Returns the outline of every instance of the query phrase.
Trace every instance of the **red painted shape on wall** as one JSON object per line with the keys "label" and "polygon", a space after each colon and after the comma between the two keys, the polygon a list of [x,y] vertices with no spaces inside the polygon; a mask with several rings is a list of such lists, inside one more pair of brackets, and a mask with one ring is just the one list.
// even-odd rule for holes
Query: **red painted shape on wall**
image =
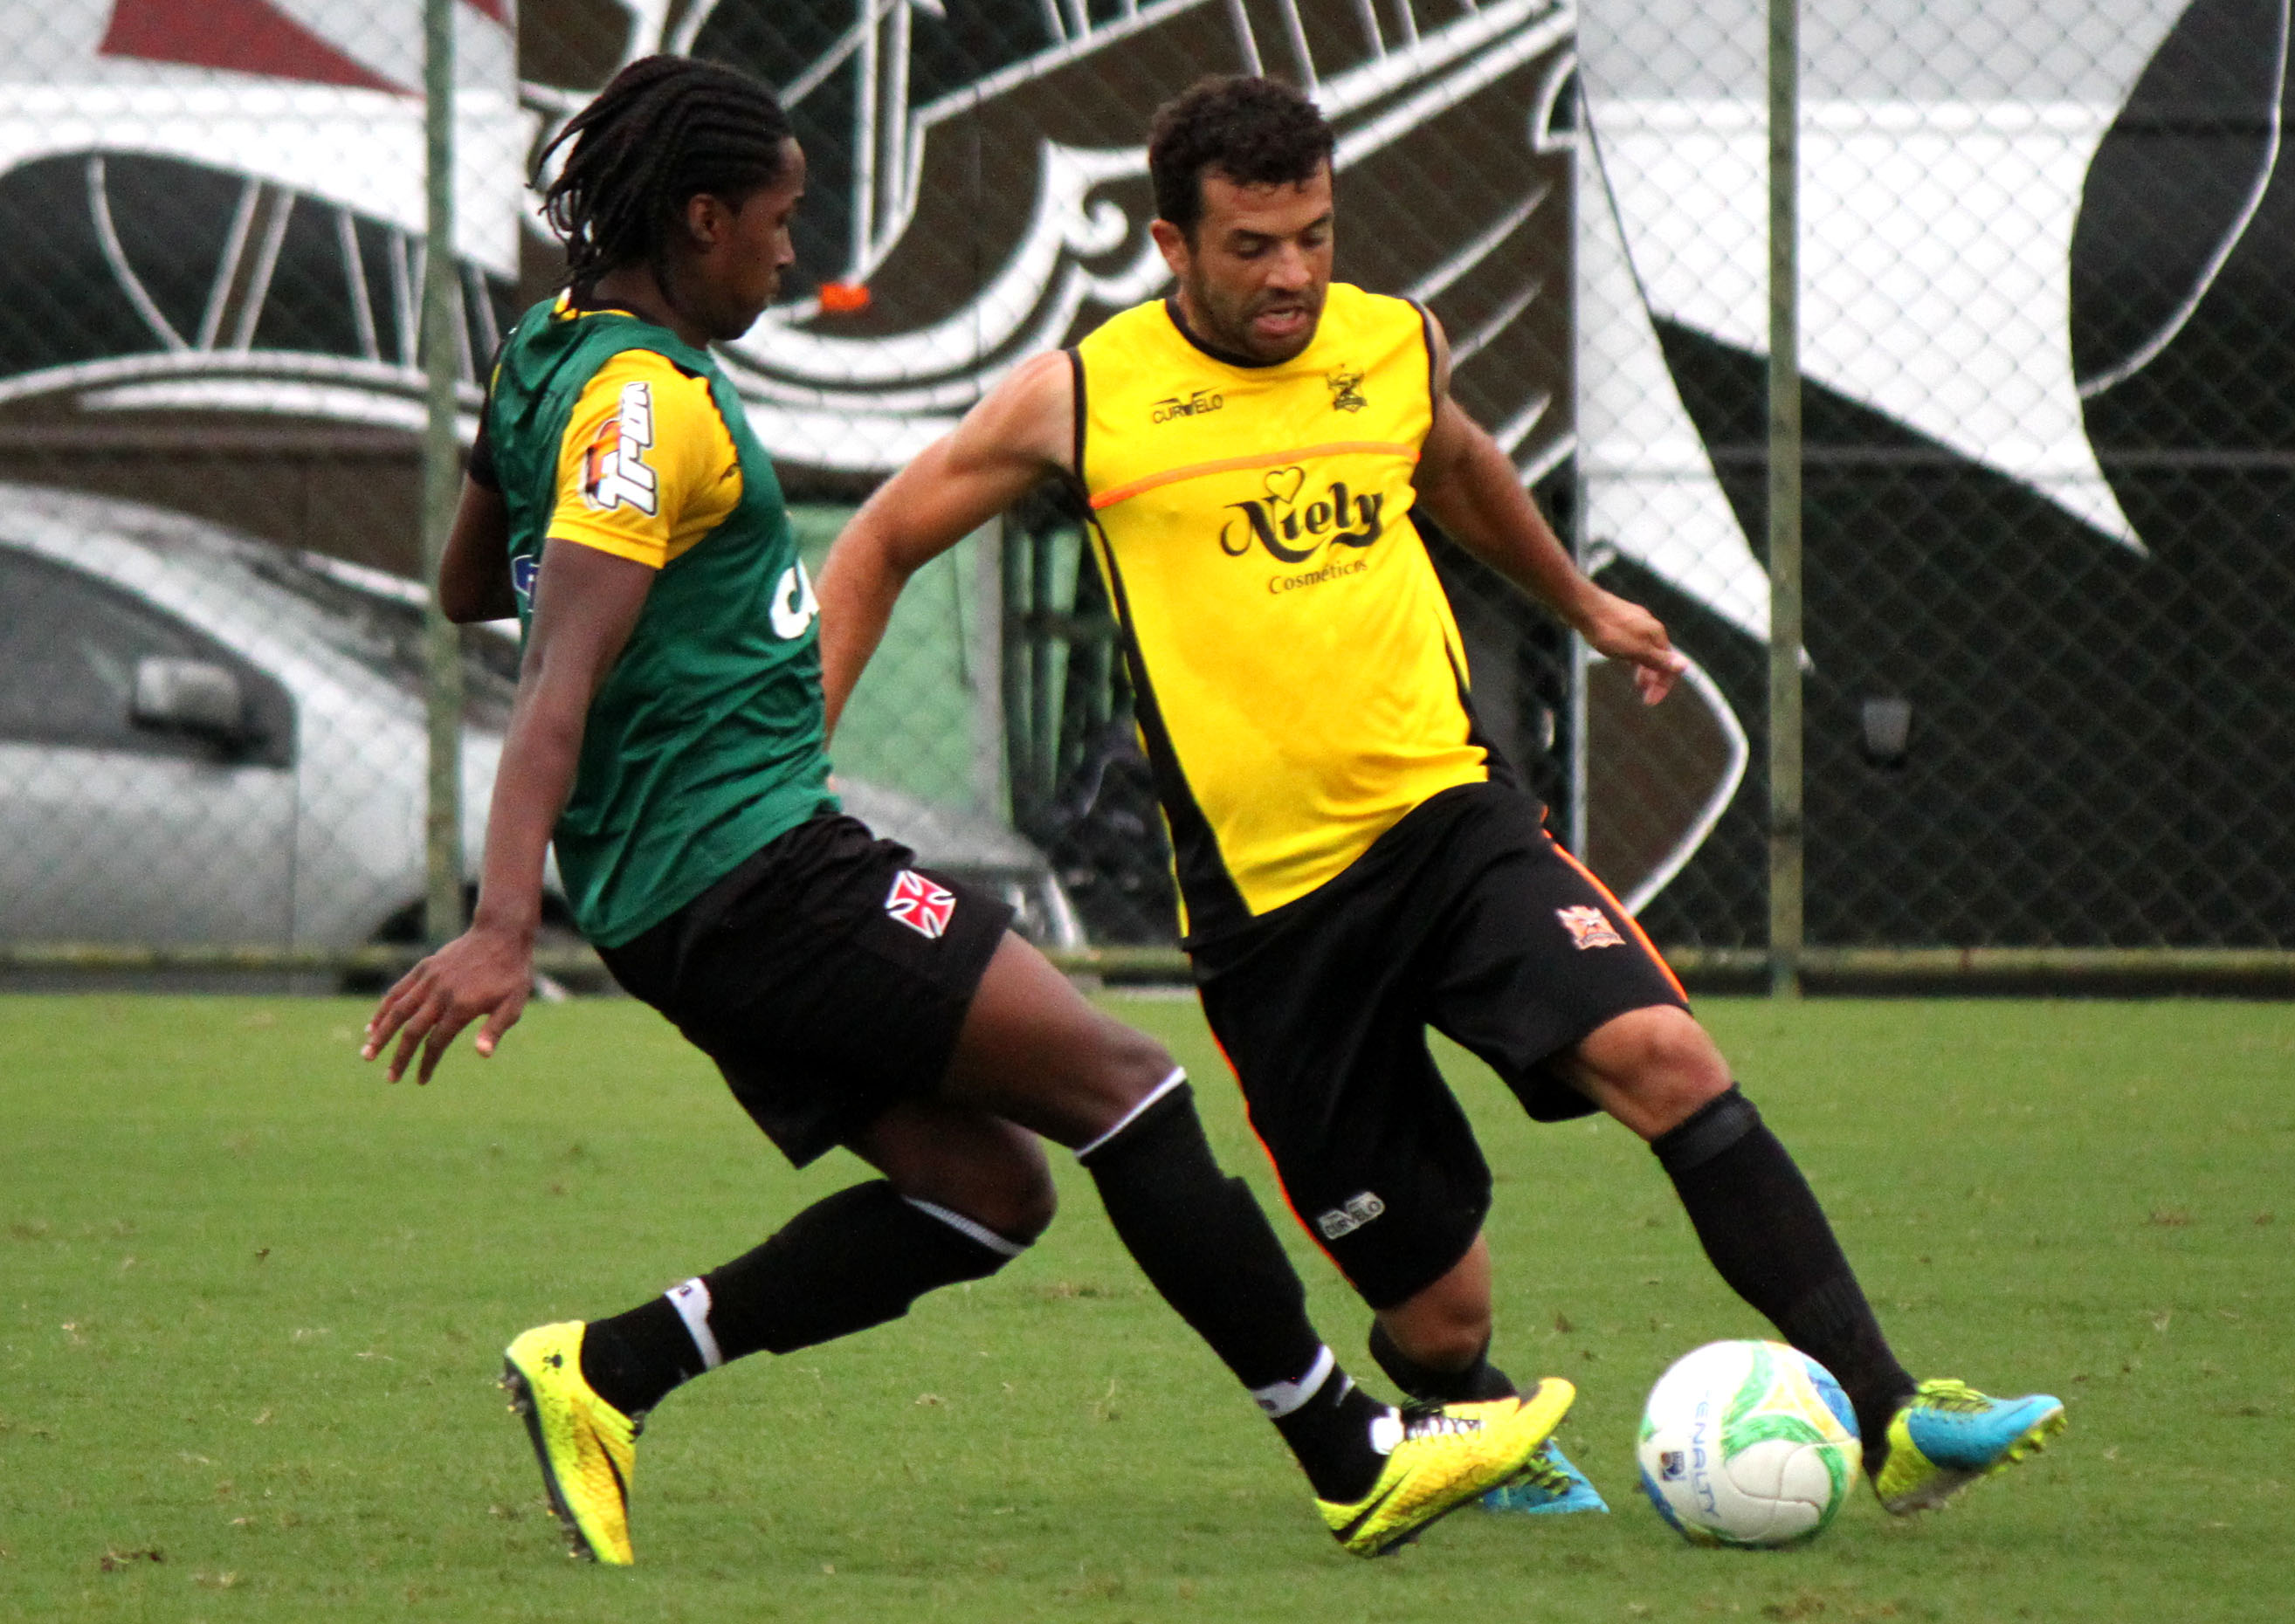
{"label": "red painted shape on wall", "polygon": [[196,7],[174,0],[118,0],[101,51],[102,54],[216,69],[337,86],[406,94],[408,89],[380,76],[299,22],[261,0],[203,0]]}

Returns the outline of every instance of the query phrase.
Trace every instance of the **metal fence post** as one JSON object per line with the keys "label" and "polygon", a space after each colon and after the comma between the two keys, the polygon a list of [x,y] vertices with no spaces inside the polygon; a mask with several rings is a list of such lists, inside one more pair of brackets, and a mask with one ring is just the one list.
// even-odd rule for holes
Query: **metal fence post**
{"label": "metal fence post", "polygon": [[463,702],[459,630],[444,617],[436,586],[458,498],[461,469],[457,417],[460,302],[454,228],[453,167],[454,56],[453,31],[454,0],[424,0],[427,216],[421,332],[427,411],[422,452],[423,567],[429,591],[425,616],[424,657],[429,765],[425,823],[427,879],[424,935],[436,947],[461,933],[464,921],[461,842],[461,738]]}
{"label": "metal fence post", "polygon": [[1798,997],[1803,934],[1803,820],[1801,489],[1801,401],[1798,355],[1797,187],[1798,0],[1768,0],[1768,561],[1770,592],[1768,665],[1769,866],[1768,870],[1769,967],[1773,996]]}

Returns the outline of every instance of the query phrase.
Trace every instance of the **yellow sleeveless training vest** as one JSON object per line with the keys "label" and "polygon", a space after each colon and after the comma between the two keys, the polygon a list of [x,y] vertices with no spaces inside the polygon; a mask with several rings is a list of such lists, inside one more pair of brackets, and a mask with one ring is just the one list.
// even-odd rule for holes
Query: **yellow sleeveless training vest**
{"label": "yellow sleeveless training vest", "polygon": [[1426,319],[1416,305],[1333,283],[1314,340],[1293,361],[1270,366],[1237,365],[1201,348],[1161,300],[1113,316],[1075,347],[1079,474],[1093,514],[1096,550],[1123,630],[1141,729],[1172,838],[1187,933],[1211,937],[1305,894],[1339,874],[1410,809],[1440,790],[1491,776],[1466,698],[1466,660],[1450,605],[1409,516],[1418,452],[1432,425],[1432,365]]}

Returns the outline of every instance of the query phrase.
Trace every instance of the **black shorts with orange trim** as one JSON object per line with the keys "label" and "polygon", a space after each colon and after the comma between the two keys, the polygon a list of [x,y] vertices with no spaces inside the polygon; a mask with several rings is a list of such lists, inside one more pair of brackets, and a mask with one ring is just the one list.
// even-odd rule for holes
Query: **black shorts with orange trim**
{"label": "black shorts with orange trim", "polygon": [[1007,903],[949,876],[914,868],[914,853],[849,817],[824,813],[772,840],[678,912],[600,957],[621,986],[660,1011],[715,1062],[739,1102],[793,1163],[802,1166],[856,1133],[898,1101],[935,1094],[947,1073],[965,1015],[1014,914]]}
{"label": "black shorts with orange trim", "polygon": [[1248,1113],[1296,1213],[1373,1309],[1397,1305],[1443,1276],[1468,1250],[1490,1207],[1491,1177],[1466,1118],[1426,1049],[1427,1028],[1443,1032],[1488,1063],[1537,1121],[1589,1114],[1596,1107],[1548,1064],[1609,1019],[1639,1008],[1687,1005],[1679,984],[1617,900],[1547,834],[1540,804],[1512,787],[1480,783],[1444,791],[1416,808],[1335,880],[1229,934],[1188,943],[1205,1014],[1241,1084]]}

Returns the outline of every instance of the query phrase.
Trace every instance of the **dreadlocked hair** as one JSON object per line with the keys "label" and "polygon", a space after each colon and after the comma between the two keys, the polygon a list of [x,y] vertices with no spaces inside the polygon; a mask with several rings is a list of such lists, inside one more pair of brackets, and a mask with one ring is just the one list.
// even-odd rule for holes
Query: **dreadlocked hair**
{"label": "dreadlocked hair", "polygon": [[1151,184],[1158,216],[1192,239],[1203,214],[1202,175],[1210,168],[1239,184],[1284,184],[1307,182],[1332,159],[1334,133],[1310,99],[1287,84],[1264,77],[1216,76],[1205,78],[1156,110],[1151,124],[1148,154]]}
{"label": "dreadlocked hair", "polygon": [[582,291],[611,270],[639,263],[658,267],[668,233],[692,196],[706,193],[736,202],[781,177],[791,124],[772,90],[747,75],[720,64],[666,54],[641,58],[624,68],[544,148],[540,160],[568,146],[561,170],[542,193],[544,216],[565,241],[570,286]]}

